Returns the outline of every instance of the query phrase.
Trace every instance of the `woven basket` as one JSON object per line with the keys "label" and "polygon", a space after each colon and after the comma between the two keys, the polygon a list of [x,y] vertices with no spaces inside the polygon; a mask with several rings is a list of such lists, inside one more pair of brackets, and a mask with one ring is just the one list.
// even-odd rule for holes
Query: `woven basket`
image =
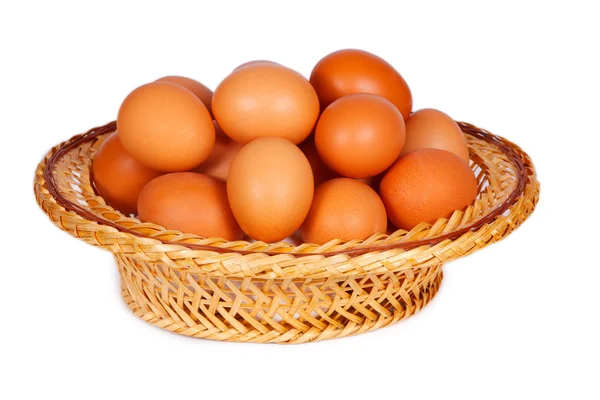
{"label": "woven basket", "polygon": [[80,239],[113,252],[121,277],[122,296],[135,315],[152,324],[180,334],[209,339],[250,342],[299,343],[336,338],[366,332],[393,324],[417,312],[433,298],[441,284],[443,264],[480,249],[508,235],[530,215],[538,201],[539,187],[531,160],[520,148],[504,139],[465,123],[459,123],[466,136],[470,150],[472,167],[479,183],[479,196],[471,206],[431,225],[423,223],[408,232],[400,230],[390,235],[376,234],[367,239],[347,242],[333,241],[321,246],[309,244],[294,245],[284,242],[270,244],[242,241],[229,242],[218,238],[204,238],[171,230],[126,216],[107,205],[94,191],[90,179],[91,162],[100,144],[117,127],[113,122],[73,138],[52,149],[38,166],[35,178],[35,194],[41,208],[58,227]]}

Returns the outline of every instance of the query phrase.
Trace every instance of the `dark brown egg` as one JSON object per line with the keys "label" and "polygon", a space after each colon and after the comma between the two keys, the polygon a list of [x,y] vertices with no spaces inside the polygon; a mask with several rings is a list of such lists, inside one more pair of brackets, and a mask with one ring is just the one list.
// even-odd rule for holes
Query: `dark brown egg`
{"label": "dark brown egg", "polygon": [[313,173],[315,187],[322,183],[326,181],[340,176],[336,173],[327,166],[320,157],[317,151],[314,141],[309,141],[301,146],[300,148],[305,155],[309,162]]}

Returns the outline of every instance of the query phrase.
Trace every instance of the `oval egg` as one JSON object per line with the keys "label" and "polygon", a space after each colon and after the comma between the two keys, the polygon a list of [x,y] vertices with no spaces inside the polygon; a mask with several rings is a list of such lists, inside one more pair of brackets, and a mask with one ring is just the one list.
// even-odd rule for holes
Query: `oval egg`
{"label": "oval egg", "polygon": [[389,218],[394,225],[401,229],[410,230],[422,222],[433,224],[439,218],[447,218],[456,210],[462,210],[474,201],[478,193],[477,182],[473,172],[467,164],[456,155],[444,150],[426,148],[413,151],[399,158],[383,177],[380,186],[380,194],[385,206]]}
{"label": "oval egg", "polygon": [[383,202],[374,190],[366,184],[357,180],[346,178],[336,178],[323,183],[316,188],[311,208],[300,230],[302,238],[306,243],[324,244],[334,239],[339,239],[343,241],[348,241],[354,239],[366,239],[372,235],[379,232],[385,233],[387,228],[387,219],[386,212]]}
{"label": "oval egg", "polygon": [[195,80],[186,77],[178,76],[166,76],[156,80],[155,82],[166,82],[178,85],[188,90],[194,94],[205,106],[211,115],[212,118],[212,103],[213,91],[201,83]]}
{"label": "oval egg", "polygon": [[242,148],[242,145],[232,140],[224,134],[216,122],[214,122],[215,127],[216,137],[214,147],[208,159],[195,169],[194,172],[203,173],[207,175],[223,181],[227,180],[230,167],[233,160]]}
{"label": "oval egg", "polygon": [[455,121],[445,113],[434,109],[423,109],[412,113],[406,122],[406,140],[401,154],[405,154],[412,151],[423,148],[435,148],[452,152],[469,164],[469,150],[463,132]]}
{"label": "oval egg", "polygon": [[395,162],[400,154],[405,140],[405,125],[401,114],[391,102],[380,96],[369,94],[353,94],[341,98],[333,102],[322,114],[317,124],[315,132],[315,144],[321,158],[332,170],[344,176],[354,178],[364,178],[374,176],[382,172]]}
{"label": "oval egg", "polygon": [[166,228],[199,235],[205,237],[217,237],[232,240],[240,239],[242,232],[234,218],[228,203],[225,184],[215,179],[202,174],[190,172],[181,172],[163,175],[149,182],[141,192],[138,201],[139,216],[142,221],[155,223]]}
{"label": "oval egg", "polygon": [[227,182],[227,193],[233,214],[244,232],[253,239],[270,243],[285,239],[297,230],[304,220],[310,208],[314,190],[313,176],[309,162],[299,148],[286,139],[275,137],[266,137],[254,140],[242,148],[232,163]]}
{"label": "oval egg", "polygon": [[360,93],[369,93],[379,95],[391,101],[401,113],[404,119],[408,118],[412,108],[412,95],[409,87],[403,77],[388,63],[380,57],[365,51],[353,49],[335,51],[321,59],[314,67],[309,80],[318,94],[322,110],[337,99],[349,94]]}
{"label": "oval egg", "polygon": [[226,77],[216,89],[212,104],[215,118],[225,133],[236,142],[244,144],[261,137],[282,137],[296,144],[300,143],[311,133],[320,112],[318,98],[312,86],[302,75],[288,68],[272,63],[260,63],[239,68]]}
{"label": "oval egg", "polygon": [[135,214],[137,210],[137,200],[140,192],[149,181],[161,175],[161,173],[144,166],[127,153],[121,144],[117,133],[113,133],[105,139],[99,148],[93,160],[92,169],[93,182],[99,194],[103,197],[107,204],[125,214]]}

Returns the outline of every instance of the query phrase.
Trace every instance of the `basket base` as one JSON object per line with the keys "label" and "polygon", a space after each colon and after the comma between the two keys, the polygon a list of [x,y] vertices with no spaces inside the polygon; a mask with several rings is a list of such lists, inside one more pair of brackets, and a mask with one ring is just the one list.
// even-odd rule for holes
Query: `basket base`
{"label": "basket base", "polygon": [[[412,315],[425,306],[436,294],[443,277],[441,265],[391,273],[317,279],[282,279],[232,278],[200,276],[182,272],[174,272],[166,266],[116,256],[121,276],[121,287],[124,300],[135,315],[147,322],[172,332],[188,336],[225,341],[291,344],[338,338],[370,331],[391,325]],[[171,276],[163,276],[166,271]]]}

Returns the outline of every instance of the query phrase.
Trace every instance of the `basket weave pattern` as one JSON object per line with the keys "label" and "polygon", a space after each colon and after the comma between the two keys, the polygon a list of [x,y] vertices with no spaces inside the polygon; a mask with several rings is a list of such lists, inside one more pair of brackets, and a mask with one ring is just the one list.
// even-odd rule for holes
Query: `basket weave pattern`
{"label": "basket weave pattern", "polygon": [[442,281],[442,264],[475,251],[506,236],[526,219],[534,209],[539,195],[539,185],[530,159],[522,150],[512,143],[466,123],[460,123],[469,144],[473,169],[478,179],[480,193],[474,204],[432,225],[421,224],[409,232],[399,231],[389,234],[377,234],[363,241],[331,242],[324,245],[250,242],[244,241],[229,242],[218,238],[204,238],[171,230],[124,215],[107,205],[94,191],[90,176],[91,163],[100,143],[117,128],[111,123],[73,138],[51,150],[38,167],[34,184],[37,202],[55,224],[75,237],[113,252],[120,272],[123,298],[135,314],[146,321],[171,331],[190,336],[221,340],[286,343],[300,343],[346,336],[384,327],[414,314],[431,300]]}

